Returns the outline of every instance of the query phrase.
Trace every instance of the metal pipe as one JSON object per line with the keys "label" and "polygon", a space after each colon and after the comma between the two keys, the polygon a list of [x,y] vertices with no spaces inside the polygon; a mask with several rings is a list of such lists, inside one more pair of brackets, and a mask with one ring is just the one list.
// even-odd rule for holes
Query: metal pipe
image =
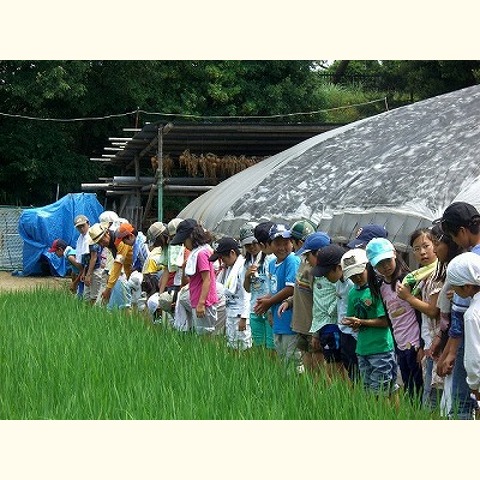
{"label": "metal pipe", "polygon": [[158,137],[157,148],[157,159],[158,163],[157,170],[157,203],[157,220],[162,223],[163,219],[163,135],[168,133],[174,125],[172,123],[168,123],[165,125],[159,125],[157,133]]}

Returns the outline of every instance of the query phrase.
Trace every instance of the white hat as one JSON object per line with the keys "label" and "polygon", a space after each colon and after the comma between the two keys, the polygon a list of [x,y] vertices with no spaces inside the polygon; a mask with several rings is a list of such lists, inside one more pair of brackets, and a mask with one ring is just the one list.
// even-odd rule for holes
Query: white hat
{"label": "white hat", "polygon": [[170,237],[173,237],[175,234],[178,226],[183,220],[184,219],[178,218],[173,218],[167,225],[168,233]]}
{"label": "white hat", "polygon": [[449,263],[447,269],[447,281],[453,286],[475,285],[480,286],[480,257],[478,254],[471,252],[465,252],[453,258]]}
{"label": "white hat", "polygon": [[347,279],[354,275],[362,273],[366,268],[368,260],[365,250],[360,248],[347,251],[342,257],[341,260],[341,265],[343,272],[343,277]]}
{"label": "white hat", "polygon": [[112,223],[117,222],[119,218],[117,214],[113,211],[105,211],[101,213],[99,217],[99,221],[102,223]]}

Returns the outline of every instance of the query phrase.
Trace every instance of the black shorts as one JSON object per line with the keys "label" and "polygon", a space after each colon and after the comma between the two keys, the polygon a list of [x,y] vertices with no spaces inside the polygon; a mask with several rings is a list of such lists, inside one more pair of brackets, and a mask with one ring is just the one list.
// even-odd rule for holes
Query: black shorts
{"label": "black shorts", "polygon": [[322,347],[325,360],[328,363],[337,363],[341,362],[340,339],[340,330],[336,324],[328,324],[320,329],[319,334],[320,343]]}

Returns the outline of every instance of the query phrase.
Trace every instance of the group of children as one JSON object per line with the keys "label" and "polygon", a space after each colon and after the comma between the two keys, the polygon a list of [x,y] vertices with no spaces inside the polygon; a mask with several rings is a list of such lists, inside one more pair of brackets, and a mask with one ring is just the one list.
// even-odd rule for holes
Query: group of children
{"label": "group of children", "polygon": [[419,268],[411,271],[381,225],[366,224],[348,245],[333,244],[327,232],[320,232],[312,222],[303,219],[291,225],[271,222],[247,222],[235,234],[216,239],[194,219],[174,219],[167,225],[157,221],[148,228],[146,237],[112,212],[104,212],[99,223],[90,226],[86,217],[81,215],[74,220],[80,234],[75,251],[58,238],[50,250],[66,256],[79,273],[79,292],[92,303],[107,302],[109,308],[135,308],[146,311],[154,322],[166,321],[178,331],[191,331],[199,335],[224,335],[228,346],[234,349],[267,348],[290,370],[303,374],[341,376],[348,382],[359,382],[376,395],[394,395],[401,385],[411,400],[451,418],[472,419],[480,399],[480,214],[471,204],[457,202],[450,205],[431,228],[418,229],[410,235],[410,246]]}

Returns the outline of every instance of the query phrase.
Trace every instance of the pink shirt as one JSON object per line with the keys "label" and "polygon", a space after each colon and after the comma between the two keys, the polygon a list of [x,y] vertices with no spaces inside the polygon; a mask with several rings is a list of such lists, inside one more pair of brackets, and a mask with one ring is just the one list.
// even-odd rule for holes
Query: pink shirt
{"label": "pink shirt", "polygon": [[420,347],[420,330],[415,311],[409,303],[399,298],[394,289],[393,291],[390,284],[383,282],[380,288],[380,292],[386,307],[390,319],[392,324],[394,337],[398,348],[401,350],[408,348],[408,343],[413,346]]}
{"label": "pink shirt", "polygon": [[192,308],[196,308],[198,304],[201,292],[203,282],[201,272],[209,271],[210,281],[210,287],[206,298],[205,305],[207,307],[218,303],[218,298],[216,288],[216,280],[213,262],[209,262],[209,258],[212,253],[211,249],[204,249],[199,251],[197,258],[196,271],[194,275],[190,276],[189,288],[190,292],[190,300]]}

